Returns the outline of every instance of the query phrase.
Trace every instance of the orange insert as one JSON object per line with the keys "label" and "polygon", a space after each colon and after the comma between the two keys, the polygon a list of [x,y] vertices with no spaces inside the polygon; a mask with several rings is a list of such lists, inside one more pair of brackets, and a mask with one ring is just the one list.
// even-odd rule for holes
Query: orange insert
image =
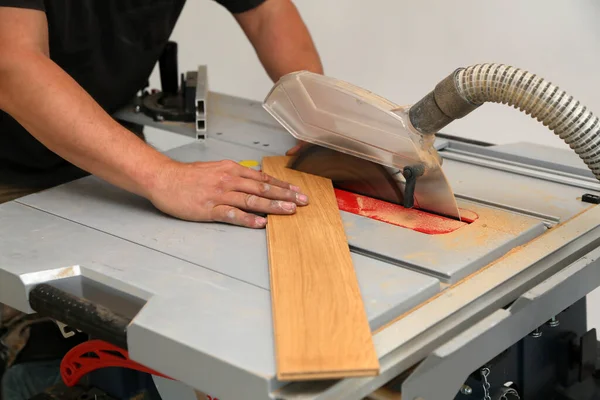
{"label": "orange insert", "polygon": [[461,221],[429,213],[415,209],[409,209],[402,206],[348,192],[343,190],[335,189],[338,206],[340,210],[348,212],[406,228],[427,234],[443,234],[452,232],[472,222],[478,218],[477,214],[468,210],[460,209],[461,215]]}

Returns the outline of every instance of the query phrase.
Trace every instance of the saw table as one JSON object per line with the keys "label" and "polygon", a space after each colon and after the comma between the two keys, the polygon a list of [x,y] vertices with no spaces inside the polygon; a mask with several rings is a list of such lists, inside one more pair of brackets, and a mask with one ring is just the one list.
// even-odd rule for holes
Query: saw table
{"label": "saw table", "polygon": [[[489,391],[498,390],[509,380],[519,385],[521,398],[535,398],[536,391],[520,380],[529,370],[515,369],[514,376],[495,366],[508,359],[500,356],[516,346],[550,346],[546,338],[571,334],[566,371],[577,375],[561,391],[590,377],[589,346],[592,342],[595,362],[595,331],[588,332],[585,321],[585,296],[600,285],[600,210],[594,203],[600,185],[573,152],[524,143],[494,145],[438,136],[435,144],[463,215],[467,216],[462,223],[403,208],[368,207],[339,191],[338,201],[382,371],[377,376],[329,381],[281,382],[276,379],[265,231],[212,223],[193,223],[177,220],[159,212],[147,201],[91,176],[0,205],[0,301],[25,312],[33,312],[31,293],[55,290],[117,314],[124,322],[123,342],[130,359],[167,377],[154,377],[163,393],[193,388],[221,400],[311,399],[315,400],[383,398],[382,385],[397,382],[387,393],[402,390],[402,399],[483,398],[486,379],[491,382]],[[208,92],[206,133],[200,140],[166,152],[180,161],[210,161],[230,159],[259,168],[263,156],[284,154],[296,141],[263,110],[259,102]],[[119,112],[117,117],[197,138],[194,123],[180,124],[154,120],[132,108]],[[546,356],[543,366],[561,364]],[[74,329],[87,329],[75,323],[67,324]],[[120,321],[108,318],[107,326]]]}

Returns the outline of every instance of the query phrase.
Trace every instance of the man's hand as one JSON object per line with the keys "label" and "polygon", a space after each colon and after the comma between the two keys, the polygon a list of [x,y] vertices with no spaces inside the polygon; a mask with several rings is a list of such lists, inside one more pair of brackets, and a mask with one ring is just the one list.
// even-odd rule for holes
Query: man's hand
{"label": "man's hand", "polygon": [[308,204],[308,197],[301,193],[299,188],[278,180],[264,173],[240,165],[232,161],[181,163],[174,162],[164,170],[158,184],[150,195],[151,201],[157,208],[166,213],[182,219],[196,221],[216,221],[253,228],[263,228],[266,224],[266,219],[251,212],[271,214],[294,214],[298,205],[302,206]]}

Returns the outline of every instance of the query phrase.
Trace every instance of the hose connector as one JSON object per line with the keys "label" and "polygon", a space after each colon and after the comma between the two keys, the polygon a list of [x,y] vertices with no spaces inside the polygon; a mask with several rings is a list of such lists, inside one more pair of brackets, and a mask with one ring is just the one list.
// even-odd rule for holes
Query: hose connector
{"label": "hose connector", "polygon": [[465,68],[460,68],[455,71],[437,84],[433,91],[428,94],[418,102],[412,106],[409,112],[409,117],[412,125],[422,134],[434,134],[456,119],[460,119],[479,107],[480,104],[476,104],[468,100],[460,94],[456,80],[458,75]]}

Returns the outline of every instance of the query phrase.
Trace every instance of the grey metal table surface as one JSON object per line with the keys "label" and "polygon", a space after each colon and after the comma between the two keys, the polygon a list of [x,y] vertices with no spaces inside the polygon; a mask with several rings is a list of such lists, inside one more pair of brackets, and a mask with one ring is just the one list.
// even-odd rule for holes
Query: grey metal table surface
{"label": "grey metal table surface", "polygon": [[[30,313],[27,294],[36,283],[64,281],[66,290],[102,303],[107,297],[119,298],[118,310],[133,317],[127,333],[130,358],[220,399],[321,398],[360,398],[421,359],[511,296],[516,298],[595,243],[598,212],[594,206],[580,201],[582,193],[598,193],[600,187],[566,150],[527,158],[528,153],[497,147],[476,146],[440,138],[437,145],[444,159],[444,168],[457,195],[460,207],[478,215],[475,221],[451,233],[439,235],[426,234],[341,211],[367,313],[383,368],[380,377],[326,382],[289,383],[276,381],[265,232],[215,223],[194,223],[177,220],[156,211],[148,201],[112,186],[92,176],[0,205],[0,302]],[[293,138],[261,109],[260,103],[211,93],[207,113],[209,119],[207,139],[168,151],[169,156],[182,161],[259,160],[264,156],[282,154],[294,144]],[[519,265],[536,267],[536,273],[516,285],[508,267],[492,276],[515,249],[521,249]],[[468,290],[463,287],[486,276],[493,277]],[[396,321],[398,317],[427,301],[426,305]],[[139,114],[131,118],[153,126]],[[461,280],[479,270],[476,279]],[[511,291],[498,291],[512,282]],[[552,255],[552,263],[540,263]],[[111,291],[118,295],[101,297]]]}

